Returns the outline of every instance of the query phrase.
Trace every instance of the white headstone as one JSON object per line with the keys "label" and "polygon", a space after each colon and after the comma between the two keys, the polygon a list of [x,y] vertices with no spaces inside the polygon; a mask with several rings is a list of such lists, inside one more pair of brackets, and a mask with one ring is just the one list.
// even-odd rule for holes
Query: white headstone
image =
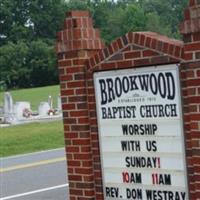
{"label": "white headstone", "polygon": [[53,100],[52,96],[49,96],[48,99],[48,103],[50,107],[50,109],[53,109]]}
{"label": "white headstone", "polygon": [[51,108],[50,107],[49,103],[47,102],[41,102],[38,109],[39,116],[44,116],[42,117],[47,116],[48,116],[48,113]]}
{"label": "white headstone", "polygon": [[31,113],[30,102],[16,102],[14,105],[14,110],[15,118],[19,120],[22,119],[29,118]]}
{"label": "white headstone", "polygon": [[58,111],[61,111],[62,110],[62,106],[60,94],[57,98],[57,107]]}
{"label": "white headstone", "polygon": [[4,95],[4,114],[7,115],[14,113],[13,112],[13,100],[11,95],[10,92],[6,92]]}

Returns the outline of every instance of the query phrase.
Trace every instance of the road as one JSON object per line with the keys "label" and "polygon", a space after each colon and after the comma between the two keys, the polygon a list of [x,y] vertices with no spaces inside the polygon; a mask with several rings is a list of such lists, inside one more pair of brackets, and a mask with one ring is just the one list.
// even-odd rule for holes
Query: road
{"label": "road", "polygon": [[68,185],[67,181],[65,153],[64,148],[59,149],[41,152],[36,153],[4,158],[0,158],[0,200],[6,200],[10,199],[15,200],[68,200]]}

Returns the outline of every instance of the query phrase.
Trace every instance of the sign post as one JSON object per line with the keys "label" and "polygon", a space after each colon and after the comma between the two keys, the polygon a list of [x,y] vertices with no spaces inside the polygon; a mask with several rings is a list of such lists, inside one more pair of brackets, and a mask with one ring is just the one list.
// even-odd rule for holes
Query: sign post
{"label": "sign post", "polygon": [[113,199],[124,199],[151,200],[155,199],[162,200],[188,200],[187,181],[184,146],[181,99],[180,90],[178,66],[174,65],[165,65],[165,66],[130,69],[94,73],[97,112],[101,157],[103,179],[104,199],[108,200]]}

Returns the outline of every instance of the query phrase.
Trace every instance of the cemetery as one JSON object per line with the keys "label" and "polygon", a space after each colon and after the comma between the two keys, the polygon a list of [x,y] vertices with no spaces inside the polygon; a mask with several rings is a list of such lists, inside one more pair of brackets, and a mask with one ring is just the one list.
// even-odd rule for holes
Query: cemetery
{"label": "cemetery", "polygon": [[4,100],[2,108],[0,110],[0,119],[1,119],[0,123],[0,127],[4,127],[5,126],[21,124],[35,122],[58,120],[62,119],[62,115],[61,100],[60,96],[57,96],[57,100],[56,104],[57,104],[54,108],[54,104],[53,99],[50,95],[45,103],[45,101],[39,103],[37,111],[32,111],[30,102],[26,101],[20,101],[14,102],[13,98],[10,92],[5,92],[4,95]]}

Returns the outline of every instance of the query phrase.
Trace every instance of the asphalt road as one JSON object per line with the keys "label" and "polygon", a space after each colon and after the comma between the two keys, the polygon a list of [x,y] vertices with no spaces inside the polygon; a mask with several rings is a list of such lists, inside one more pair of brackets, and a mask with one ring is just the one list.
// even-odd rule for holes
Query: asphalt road
{"label": "asphalt road", "polygon": [[57,150],[46,151],[37,153],[22,155],[14,157],[0,158],[0,200],[5,200],[9,199],[16,200],[68,200],[68,185],[67,181],[65,153],[64,149],[55,149]]}

